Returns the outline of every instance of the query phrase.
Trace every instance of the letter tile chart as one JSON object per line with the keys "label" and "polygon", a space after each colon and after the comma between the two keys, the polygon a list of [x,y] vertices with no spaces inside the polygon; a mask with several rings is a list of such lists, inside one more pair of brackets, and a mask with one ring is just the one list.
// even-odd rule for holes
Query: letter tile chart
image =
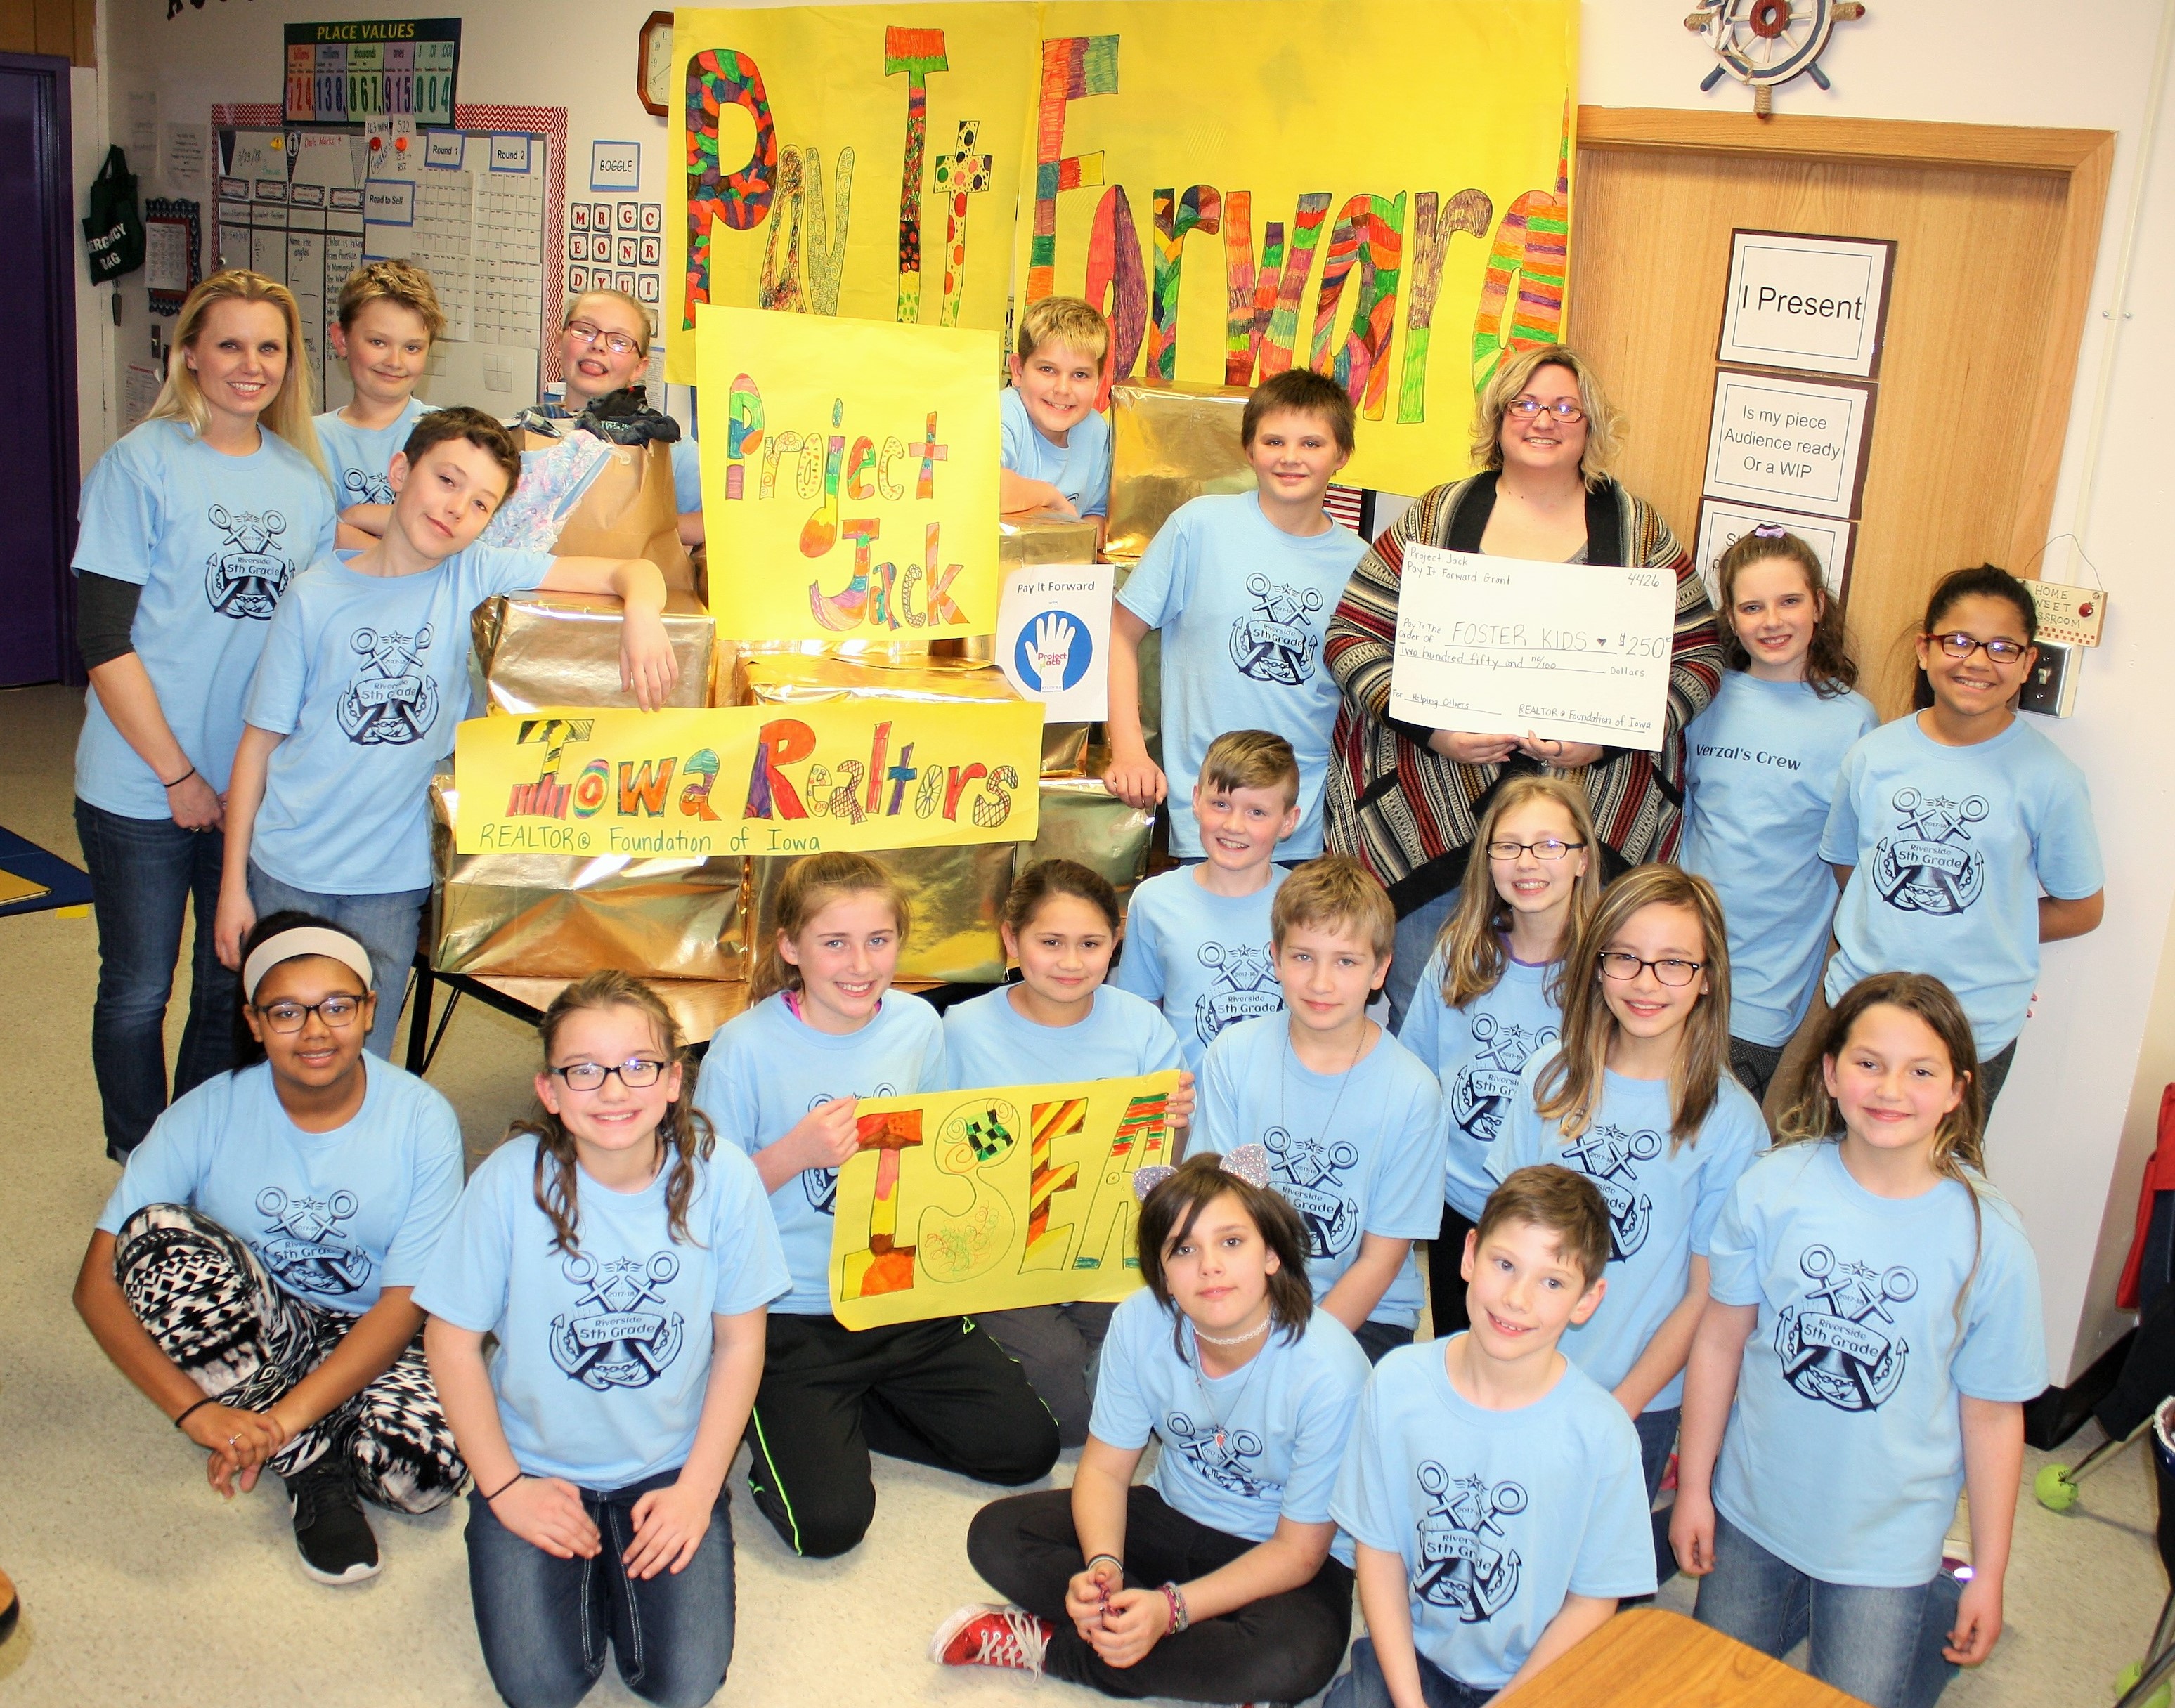
{"label": "letter tile chart", "polygon": [[347,372],[326,337],[342,284],[359,264],[380,258],[410,259],[430,273],[448,321],[418,393],[431,402],[469,402],[505,416],[536,400],[541,386],[556,377],[556,339],[545,343],[565,282],[565,257],[554,236],[564,219],[564,109],[458,106],[455,127],[429,127],[404,115],[369,116],[360,124],[280,125],[279,107],[268,104],[214,106],[217,166],[216,265],[247,265],[289,285],[301,307],[310,376],[323,407],[339,407],[352,395]]}

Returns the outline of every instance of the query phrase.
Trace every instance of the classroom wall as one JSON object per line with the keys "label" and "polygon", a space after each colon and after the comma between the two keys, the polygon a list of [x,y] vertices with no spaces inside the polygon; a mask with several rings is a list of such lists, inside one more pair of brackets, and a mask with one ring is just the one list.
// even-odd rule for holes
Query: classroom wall
{"label": "classroom wall", "polygon": [[[2175,123],[2162,123],[2147,167],[2126,320],[2104,318],[2139,175],[2163,6],[2149,0],[2102,0],[2086,33],[2039,0],[1980,0],[1961,28],[1953,6],[1893,0],[1838,31],[1822,62],[1830,92],[1802,78],[1777,94],[1778,111],[1843,116],[2116,129],[2120,137],[2059,491],[2045,573],[2109,589],[2105,645],[2085,658],[2076,717],[2041,727],[2087,772],[2108,864],[2109,922],[2094,936],[2048,949],[2040,1000],[1990,1134],[1991,1172],[2023,1212],[2042,1263],[2051,1358],[2058,1380],[2087,1364],[2128,1326],[2111,1300],[2160,1084],[2175,1075],[2175,963],[2169,929],[2175,889],[2175,768],[2144,734],[2175,728],[2175,680],[2158,642],[2175,629],[2175,580],[2159,572],[2161,407],[2175,388],[2175,344],[2165,283],[2175,268]],[[646,196],[671,165],[666,124],[643,113],[634,95],[636,35],[649,0],[475,0],[464,6],[463,100],[562,105],[569,108],[571,182],[585,182],[590,139],[640,139]],[[85,115],[119,116],[130,89],[156,89],[161,119],[206,118],[213,101],[279,98],[281,24],[291,18],[416,16],[414,0],[348,0],[339,6],[268,6],[217,0],[168,19],[166,0],[106,0],[98,71],[78,73],[79,176],[86,182],[105,143]],[[1580,98],[1608,106],[1745,107],[1748,93],[1728,80],[1707,95],[1697,87],[1713,62],[1682,25],[1687,0],[1587,0]],[[85,463],[112,436],[120,355],[143,348],[145,319],[138,285],[117,339],[100,292],[84,318]]]}

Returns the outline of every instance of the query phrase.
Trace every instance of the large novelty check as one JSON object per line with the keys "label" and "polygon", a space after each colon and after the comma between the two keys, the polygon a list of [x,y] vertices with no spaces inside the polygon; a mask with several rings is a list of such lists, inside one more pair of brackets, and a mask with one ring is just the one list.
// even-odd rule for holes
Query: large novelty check
{"label": "large novelty check", "polygon": [[1534,561],[1457,552],[1414,543],[1404,553],[1389,708],[1391,717],[1433,729],[1538,736],[1657,751],[1662,744],[1677,588],[1668,570]]}

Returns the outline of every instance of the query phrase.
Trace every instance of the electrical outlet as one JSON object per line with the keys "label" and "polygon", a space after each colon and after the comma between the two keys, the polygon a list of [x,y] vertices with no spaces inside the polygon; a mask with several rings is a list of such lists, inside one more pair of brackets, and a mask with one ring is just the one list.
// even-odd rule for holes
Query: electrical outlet
{"label": "electrical outlet", "polygon": [[2019,709],[2051,717],[2066,717],[2073,713],[2075,694],[2076,652],[2071,646],[2043,641],[2037,643],[2038,658],[2023,686],[2018,702]]}

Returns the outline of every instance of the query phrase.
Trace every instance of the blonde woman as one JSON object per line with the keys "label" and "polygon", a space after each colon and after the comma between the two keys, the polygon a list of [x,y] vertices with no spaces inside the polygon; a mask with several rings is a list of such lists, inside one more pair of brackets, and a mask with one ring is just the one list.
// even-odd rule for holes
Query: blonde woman
{"label": "blonde woman", "polygon": [[[1481,393],[1472,449],[1479,472],[1427,492],[1378,539],[1354,571],[1326,635],[1325,657],[1342,694],[1325,794],[1328,846],[1358,855],[1386,886],[1400,914],[1397,951],[1386,991],[1400,1022],[1437,934],[1453,908],[1478,821],[1504,775],[1544,768],[1579,773],[1590,804],[1604,881],[1633,864],[1674,857],[1681,827],[1684,727],[1714,697],[1722,664],[1717,622],[1691,561],[1657,511],[1611,478],[1624,426],[1588,361],[1566,345],[1543,345],[1506,356]],[[1658,753],[1544,739],[1528,730],[1468,733],[1393,723],[1387,711],[1404,549],[1413,542],[1517,559],[1663,567],[1676,579],[1676,620],[1663,744]]]}
{"label": "blonde woman", "polygon": [[124,1162],[168,1102],[163,1027],[186,906],[193,895],[196,921],[189,1017],[173,1079],[177,1095],[231,1066],[237,980],[216,957],[213,932],[224,851],[224,800],[248,686],[275,605],[294,575],[334,545],[335,504],[315,436],[296,301],[283,285],[252,271],[230,268],[203,282],[184,303],[165,382],[147,419],[102,456],[83,486],[74,568],[79,577],[79,644],[91,683],[76,761],[76,823],[96,908],[101,965],[93,1021],[93,1055],[109,1155]]}

